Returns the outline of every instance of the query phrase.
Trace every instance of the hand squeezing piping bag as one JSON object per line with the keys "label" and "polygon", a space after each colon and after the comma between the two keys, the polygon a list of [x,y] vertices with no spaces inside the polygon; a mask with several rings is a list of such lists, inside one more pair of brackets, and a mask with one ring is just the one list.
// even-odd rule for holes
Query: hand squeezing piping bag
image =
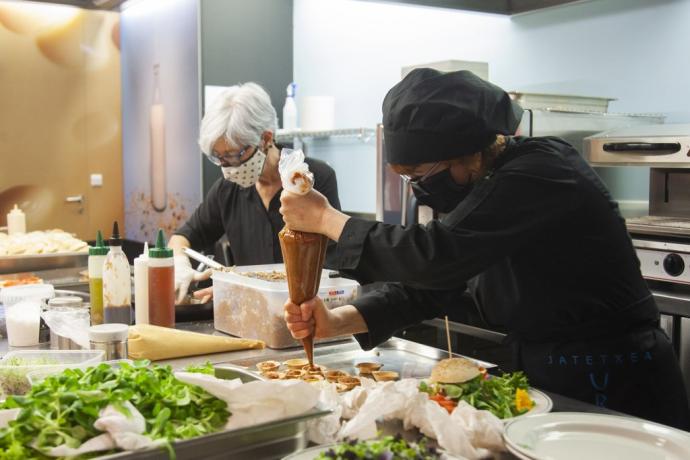
{"label": "hand squeezing piping bag", "polygon": [[[298,305],[315,297],[318,291],[327,244],[327,237],[319,234],[291,230],[286,226],[279,232],[279,239],[286,270],[290,300]],[[304,161],[304,155],[301,150],[295,151],[283,149],[279,166],[283,187],[286,191],[303,195],[309,192],[313,186],[313,175]],[[311,367],[314,367],[313,356],[314,339],[311,335],[301,340]]]}

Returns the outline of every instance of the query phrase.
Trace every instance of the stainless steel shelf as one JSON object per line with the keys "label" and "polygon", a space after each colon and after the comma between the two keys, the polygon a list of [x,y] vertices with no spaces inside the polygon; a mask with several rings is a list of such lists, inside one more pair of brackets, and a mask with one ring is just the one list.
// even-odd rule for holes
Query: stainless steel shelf
{"label": "stainless steel shelf", "polygon": [[364,142],[367,142],[375,136],[375,129],[371,128],[349,128],[347,129],[317,130],[278,130],[275,137],[278,142],[291,141],[298,139],[300,140],[310,138],[322,138],[341,137],[358,138]]}

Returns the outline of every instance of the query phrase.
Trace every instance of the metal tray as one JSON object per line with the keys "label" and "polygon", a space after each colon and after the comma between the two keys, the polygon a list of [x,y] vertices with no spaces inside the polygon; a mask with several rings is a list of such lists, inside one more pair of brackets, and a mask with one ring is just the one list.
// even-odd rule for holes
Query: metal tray
{"label": "metal tray", "polygon": [[35,254],[29,255],[4,256],[0,257],[0,274],[19,273],[64,268],[87,267],[88,252],[71,252],[69,253]]}
{"label": "metal tray", "polygon": [[[214,460],[227,459],[236,460],[247,459],[258,460],[279,458],[307,446],[306,429],[306,421],[326,415],[331,411],[314,408],[300,415],[236,430],[223,431],[187,440],[174,442],[173,446],[177,460],[196,459]],[[134,452],[125,452],[99,457],[103,459],[152,460],[161,460],[169,458],[167,451],[159,449]],[[223,364],[215,366],[217,377],[227,379],[239,378],[244,382],[262,379],[258,374],[232,365]]]}
{"label": "metal tray", "polygon": [[[363,351],[356,342],[349,342],[328,346],[322,346],[315,349],[315,362],[328,368],[342,370],[357,375],[356,364],[362,362],[378,362],[384,365],[382,370],[397,371],[401,378],[424,378],[429,376],[434,365],[439,361],[449,356],[446,351],[399,338],[393,338],[369,351]],[[300,349],[287,353],[265,354],[261,356],[231,361],[231,363],[245,368],[254,369],[257,362],[268,360],[283,361],[291,358],[304,357],[304,351]],[[472,358],[468,358],[488,369],[497,367],[493,364],[477,360]]]}

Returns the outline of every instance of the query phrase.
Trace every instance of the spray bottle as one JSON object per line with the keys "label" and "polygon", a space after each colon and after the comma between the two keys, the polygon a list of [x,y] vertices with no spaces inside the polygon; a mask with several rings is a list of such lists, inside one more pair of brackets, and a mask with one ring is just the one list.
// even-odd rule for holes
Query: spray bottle
{"label": "spray bottle", "polygon": [[297,127],[297,107],[295,101],[295,97],[296,83],[292,82],[287,86],[286,93],[287,93],[285,103],[283,107],[283,129],[288,130],[295,130]]}

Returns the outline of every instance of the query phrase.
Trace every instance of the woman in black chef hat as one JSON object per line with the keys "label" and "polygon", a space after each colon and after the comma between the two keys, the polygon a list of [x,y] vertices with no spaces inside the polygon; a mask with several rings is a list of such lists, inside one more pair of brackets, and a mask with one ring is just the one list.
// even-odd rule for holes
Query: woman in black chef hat
{"label": "woman in black chef hat", "polygon": [[573,147],[557,137],[513,137],[523,112],[502,89],[466,71],[442,74],[430,69],[416,69],[390,90],[383,101],[383,121],[387,162],[410,183],[419,202],[447,215],[426,225],[399,226],[352,218],[332,208],[316,190],[303,197],[283,192],[281,213],[290,229],[321,233],[338,243],[333,268],[364,283],[383,281],[389,284],[345,306],[328,311],[318,297],[299,306],[287,302],[284,316],[295,339],[314,333],[317,338],[352,333],[364,349],[372,348],[405,327],[438,316],[457,306],[469,282],[473,296],[482,310],[500,310],[515,351],[515,368],[525,370],[533,386],[687,430],[690,421],[687,398],[677,360],[666,335],[658,328],[659,312],[639,269],[639,263],[618,208],[603,183]]}

